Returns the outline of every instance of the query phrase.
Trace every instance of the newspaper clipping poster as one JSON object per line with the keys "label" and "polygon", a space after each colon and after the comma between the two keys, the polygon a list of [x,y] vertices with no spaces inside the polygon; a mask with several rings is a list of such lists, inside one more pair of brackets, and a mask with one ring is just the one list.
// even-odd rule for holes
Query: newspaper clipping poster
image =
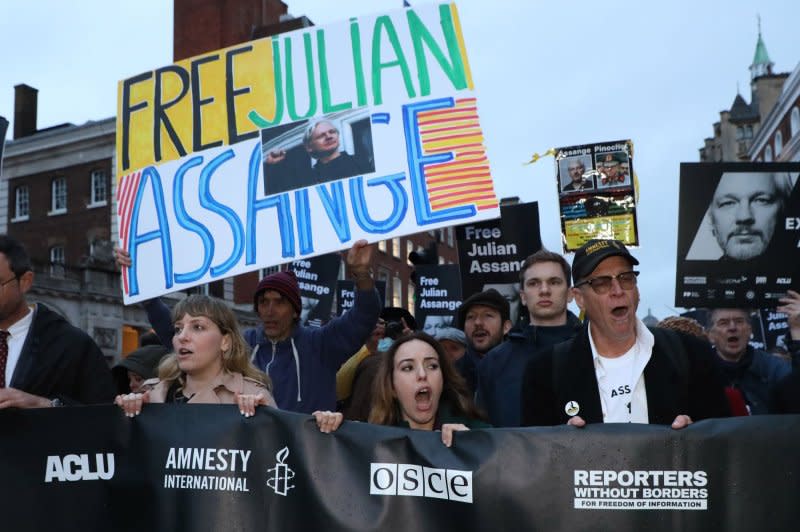
{"label": "newspaper clipping poster", "polygon": [[565,252],[575,251],[589,240],[596,238],[611,238],[619,240],[628,245],[638,245],[638,236],[633,171],[633,143],[629,140],[557,148],[555,161],[560,210],[563,248]]}

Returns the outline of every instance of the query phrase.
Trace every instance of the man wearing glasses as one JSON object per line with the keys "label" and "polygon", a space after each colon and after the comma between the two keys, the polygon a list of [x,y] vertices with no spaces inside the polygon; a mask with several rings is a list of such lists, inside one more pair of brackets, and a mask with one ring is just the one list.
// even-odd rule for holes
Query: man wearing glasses
{"label": "man wearing glasses", "polygon": [[86,333],[68,323],[64,318],[41,303],[30,305],[25,300],[34,278],[29,257],[22,245],[11,237],[0,235],[0,408],[40,408],[65,405],[111,403],[116,393],[111,373],[100,349]]}
{"label": "man wearing glasses", "polygon": [[564,423],[579,427],[589,423],[648,423],[670,425],[676,429],[684,428],[696,420],[729,415],[726,398],[708,345],[695,338],[664,330],[649,330],[636,316],[639,300],[637,281],[638,272],[632,268],[639,264],[620,241],[595,239],[588,242],[577,251],[573,263],[573,297],[586,316],[587,322],[573,340],[546,350],[534,357],[524,371],[522,405],[522,425],[556,425]]}

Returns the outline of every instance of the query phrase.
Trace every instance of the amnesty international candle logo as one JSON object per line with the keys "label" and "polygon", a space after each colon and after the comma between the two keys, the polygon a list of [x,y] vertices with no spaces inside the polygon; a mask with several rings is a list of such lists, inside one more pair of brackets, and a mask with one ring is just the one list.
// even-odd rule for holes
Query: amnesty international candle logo
{"label": "amnesty international candle logo", "polygon": [[287,496],[289,490],[295,487],[290,481],[294,478],[295,474],[293,470],[284,462],[289,454],[288,447],[283,447],[276,455],[277,462],[275,467],[268,469],[267,485],[272,488],[275,493],[283,496]]}
{"label": "amnesty international candle logo", "polygon": [[662,470],[574,470],[574,509],[609,510],[707,510],[708,488],[708,479],[706,471]]}

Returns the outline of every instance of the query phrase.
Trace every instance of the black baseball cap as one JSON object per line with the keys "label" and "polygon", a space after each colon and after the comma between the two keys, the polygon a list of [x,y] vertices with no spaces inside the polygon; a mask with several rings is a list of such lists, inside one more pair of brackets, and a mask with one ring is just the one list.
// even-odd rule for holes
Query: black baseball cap
{"label": "black baseball cap", "polygon": [[502,321],[510,320],[510,306],[508,300],[496,290],[491,288],[482,292],[475,293],[464,301],[458,309],[456,319],[457,321],[456,326],[463,331],[466,319],[466,315],[471,307],[477,305],[485,306],[496,310],[500,312]]}
{"label": "black baseball cap", "polygon": [[639,261],[634,257],[630,253],[624,244],[618,240],[610,239],[592,239],[587,242],[576,251],[572,266],[573,284],[576,284],[581,280],[590,275],[602,260],[614,256],[620,256],[625,258],[633,265],[638,265]]}

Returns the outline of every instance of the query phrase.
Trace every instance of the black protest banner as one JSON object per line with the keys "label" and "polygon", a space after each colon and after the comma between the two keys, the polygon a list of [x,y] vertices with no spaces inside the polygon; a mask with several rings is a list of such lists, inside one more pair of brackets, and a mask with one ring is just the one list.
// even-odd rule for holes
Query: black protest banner
{"label": "black protest banner", "polygon": [[456,310],[460,305],[462,298],[460,273],[458,265],[417,265],[415,269],[417,280],[414,317],[426,333],[433,335],[441,328],[452,326]]}
{"label": "black protest banner", "polygon": [[466,299],[473,294],[491,288],[496,289],[508,299],[511,307],[511,320],[516,323],[519,312],[519,280],[520,266],[529,255],[542,248],[539,225],[538,202],[501,206],[501,219],[459,226],[456,229],[462,288],[462,293]]}
{"label": "black protest banner", "polygon": [[601,143],[557,148],[555,159],[561,221],[563,248],[564,252],[576,250],[592,238],[614,238],[628,245],[638,245],[638,234],[633,162],[633,144],[631,139]]}
{"label": "black protest banner", "polygon": [[334,294],[334,287],[339,273],[341,258],[337,252],[292,262],[289,267],[297,275],[300,288],[302,306],[301,310],[300,323],[304,325],[319,326],[330,320]]}
{"label": "black protest banner", "polygon": [[773,308],[790,287],[797,290],[800,285],[800,193],[797,186],[800,163],[682,163],[680,169],[680,186],[675,305],[686,307],[746,307]]}
{"label": "black protest banner", "polygon": [[789,330],[789,325],[786,314],[778,312],[773,309],[760,309],[751,314],[751,320],[753,333],[752,338],[749,343],[756,348],[764,350],[771,350],[777,348],[788,352]]}
{"label": "black protest banner", "polygon": [[[355,300],[355,283],[351,280],[339,280],[336,284],[336,315],[341,316],[345,311],[351,309]],[[386,281],[375,281],[375,286],[379,293],[382,307],[385,307],[386,293]]]}
{"label": "black protest banner", "polygon": [[793,530],[800,517],[797,480],[800,470],[795,443],[800,439],[800,416],[761,416],[701,421],[681,431],[659,426],[630,424],[591,425],[581,430],[570,427],[475,430],[456,434],[453,448],[445,448],[438,433],[347,422],[334,434],[320,434],[312,417],[261,408],[254,418],[245,418],[231,405],[147,405],[140,416],[128,420],[115,406],[0,411],[3,436],[0,440],[0,505],[4,530],[62,532],[124,531],[269,530],[360,530],[405,531],[412,519],[415,531],[549,530],[597,530],[600,521],[604,530],[696,531]]}

